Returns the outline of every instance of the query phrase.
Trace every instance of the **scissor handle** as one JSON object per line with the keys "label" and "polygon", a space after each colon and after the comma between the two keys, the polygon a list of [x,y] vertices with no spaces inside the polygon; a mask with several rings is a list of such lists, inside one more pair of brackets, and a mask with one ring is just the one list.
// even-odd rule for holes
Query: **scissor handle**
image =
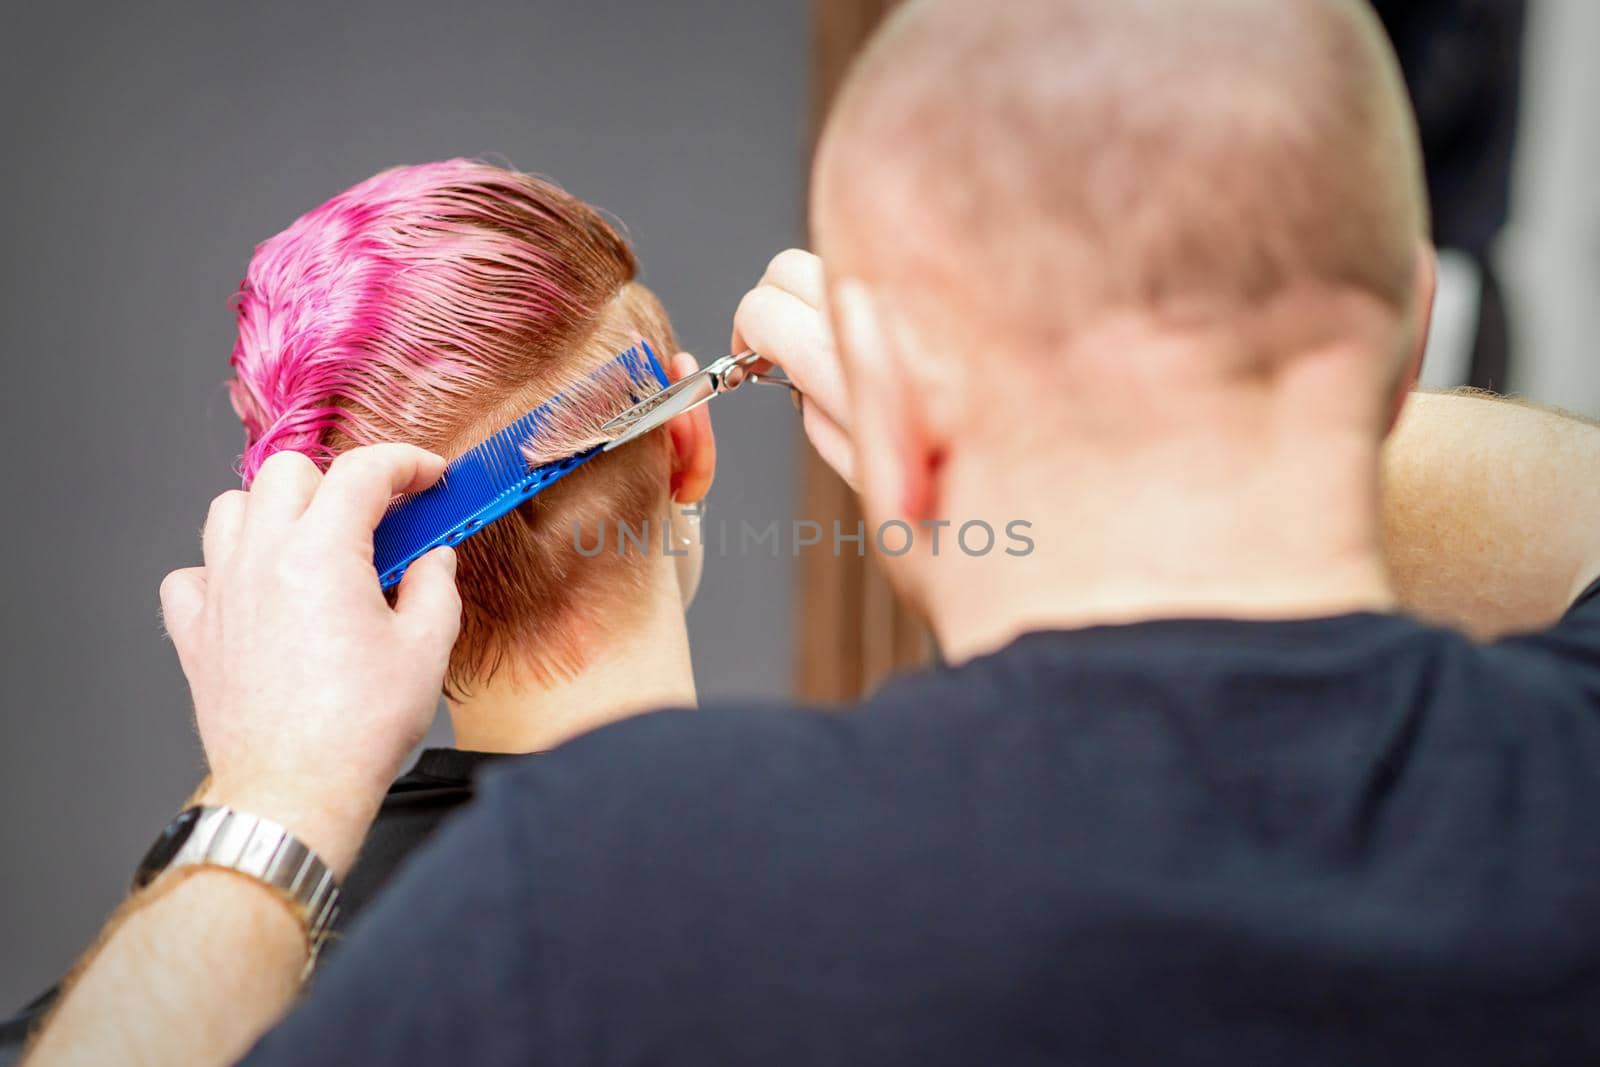
{"label": "scissor handle", "polygon": [[717,382],[718,392],[735,388],[745,383],[772,385],[788,389],[797,410],[800,406],[801,394],[798,388],[781,368],[770,372],[760,373],[747,369],[753,364],[761,360],[761,356],[753,351],[746,351],[722,358],[727,362],[727,367]]}

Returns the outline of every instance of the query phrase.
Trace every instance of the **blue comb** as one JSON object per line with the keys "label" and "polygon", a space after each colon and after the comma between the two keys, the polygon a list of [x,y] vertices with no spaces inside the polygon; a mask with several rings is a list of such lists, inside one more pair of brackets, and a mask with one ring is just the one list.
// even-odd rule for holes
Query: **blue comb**
{"label": "blue comb", "polygon": [[[608,441],[600,427],[615,415],[668,387],[668,378],[647,342],[641,342],[449,463],[439,481],[424,491],[396,498],[374,532],[374,563],[384,590],[397,585],[411,563],[440,545],[454,546],[531,498],[602,451]],[[551,462],[530,466],[529,450],[541,455],[563,455]],[[586,441],[568,455],[550,451],[572,441]]]}

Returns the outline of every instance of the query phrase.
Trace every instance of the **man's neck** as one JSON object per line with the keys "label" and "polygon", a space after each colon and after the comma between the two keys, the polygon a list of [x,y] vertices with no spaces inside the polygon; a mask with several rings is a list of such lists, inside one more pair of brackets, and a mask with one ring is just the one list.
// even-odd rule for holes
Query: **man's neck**
{"label": "man's neck", "polygon": [[[1379,443],[1368,433],[1323,435],[1271,434],[1253,439],[1211,434],[1177,435],[1129,455],[1090,457],[1078,454],[1061,470],[1019,472],[1015,481],[995,474],[1004,464],[974,464],[967,504],[951,500],[961,517],[982,516],[998,529],[1013,518],[1028,521],[1035,548],[1023,557],[996,551],[976,560],[956,552],[931,561],[926,608],[947,659],[957,662],[998,649],[1023,632],[1174,618],[1292,619],[1394,609],[1396,601],[1382,552],[1378,474]],[[998,510],[1000,500],[1026,501]]]}
{"label": "man's neck", "polygon": [[514,665],[473,686],[462,699],[448,702],[457,748],[473,751],[520,753],[542,751],[613,721],[656,708],[694,706],[696,695],[684,616],[675,584],[662,583],[647,615],[624,633],[613,634],[574,677],[546,682],[535,681]]}

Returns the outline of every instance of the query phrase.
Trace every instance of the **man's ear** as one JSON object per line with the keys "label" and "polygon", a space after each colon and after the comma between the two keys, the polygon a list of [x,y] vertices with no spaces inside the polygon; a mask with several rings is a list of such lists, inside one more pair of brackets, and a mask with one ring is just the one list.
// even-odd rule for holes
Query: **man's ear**
{"label": "man's ear", "polygon": [[908,354],[867,286],[857,279],[841,279],[834,288],[831,306],[836,345],[849,387],[857,479],[868,513],[916,522],[933,516],[938,503],[937,476],[943,452],[929,435],[924,412],[918,409],[918,391],[910,387],[911,378]]}
{"label": "man's ear", "polygon": [[1400,417],[1408,397],[1415,389],[1420,377],[1430,334],[1432,313],[1437,291],[1437,253],[1430,240],[1419,237],[1412,303],[1412,349],[1403,370],[1395,395],[1392,399],[1388,431],[1392,432]]}
{"label": "man's ear", "polygon": [[[705,498],[714,478],[716,459],[716,447],[709,414],[709,405],[702,405],[675,418],[666,424],[671,453],[671,498],[677,504],[693,504]],[[667,369],[670,380],[676,382],[698,370],[697,360],[688,353],[679,353],[669,360]]]}

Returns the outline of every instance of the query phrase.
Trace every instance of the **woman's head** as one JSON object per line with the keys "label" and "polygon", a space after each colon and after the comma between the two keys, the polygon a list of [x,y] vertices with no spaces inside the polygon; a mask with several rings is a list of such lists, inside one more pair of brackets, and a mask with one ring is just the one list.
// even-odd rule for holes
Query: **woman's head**
{"label": "woman's head", "polygon": [[[387,170],[338,195],[258,247],[234,302],[238,323],[231,396],[248,435],[241,466],[246,485],[267,455],[286,449],[304,453],[323,465],[348,447],[381,441],[405,441],[453,457],[643,338],[662,354],[676,351],[669,322],[655,296],[635,281],[636,262],[629,246],[593,208],[542,180],[487,164],[453,160]],[[667,512],[672,458],[664,434],[655,434],[614,453],[598,457],[509,516],[461,544],[458,576],[465,614],[448,681],[457,689],[511,664],[549,678],[573,673],[610,625],[625,623],[642,597],[649,559],[607,551],[588,559],[576,550],[574,523],[593,541],[601,522],[653,523]]]}

